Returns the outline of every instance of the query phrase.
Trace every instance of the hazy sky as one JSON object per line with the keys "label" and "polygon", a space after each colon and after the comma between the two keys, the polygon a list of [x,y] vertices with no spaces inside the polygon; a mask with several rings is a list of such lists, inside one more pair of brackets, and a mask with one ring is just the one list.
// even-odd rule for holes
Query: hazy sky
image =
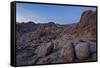
{"label": "hazy sky", "polygon": [[22,3],[17,3],[16,6],[16,18],[17,22],[23,22],[32,21],[36,23],[47,23],[52,21],[53,22],[60,24],[69,24],[78,22],[83,11],[84,12],[86,10],[93,10],[93,11],[97,9],[94,7],[86,7],[72,6],[65,6],[51,5],[36,4]]}

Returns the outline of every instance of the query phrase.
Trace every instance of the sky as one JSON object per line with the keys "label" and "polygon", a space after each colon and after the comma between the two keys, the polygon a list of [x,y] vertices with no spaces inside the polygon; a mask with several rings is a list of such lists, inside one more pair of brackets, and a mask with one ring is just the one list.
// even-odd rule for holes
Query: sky
{"label": "sky", "polygon": [[89,7],[75,6],[67,6],[55,5],[37,4],[23,3],[16,3],[16,21],[20,23],[23,22],[34,21],[32,22],[39,23],[43,23],[54,22],[58,24],[68,24],[77,23],[80,19],[82,13],[87,10],[91,10],[95,11],[97,9],[94,7]]}

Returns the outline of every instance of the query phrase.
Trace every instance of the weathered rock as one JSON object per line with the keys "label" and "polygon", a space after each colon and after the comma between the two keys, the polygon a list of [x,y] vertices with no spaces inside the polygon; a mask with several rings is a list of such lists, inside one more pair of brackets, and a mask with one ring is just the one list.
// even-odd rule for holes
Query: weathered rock
{"label": "weathered rock", "polygon": [[53,45],[50,45],[53,43],[43,43],[36,49],[35,53],[37,53],[38,57],[44,57],[48,55],[52,52],[53,48]]}
{"label": "weathered rock", "polygon": [[77,59],[81,59],[80,60],[88,58],[90,53],[89,48],[89,44],[87,43],[79,43],[79,44],[75,46],[75,51]]}
{"label": "weathered rock", "polygon": [[38,59],[38,57],[36,56],[24,56],[20,58],[17,57],[16,60],[16,64],[19,65],[31,65],[36,63]]}
{"label": "weathered rock", "polygon": [[76,37],[96,37],[96,12],[90,11],[92,10],[86,10],[88,11],[84,11],[81,16],[80,20],[76,25],[76,26],[69,29],[68,28],[68,33],[70,33],[74,35]]}
{"label": "weathered rock", "polygon": [[71,42],[69,43],[68,43],[62,48],[61,53],[62,61],[65,62],[71,62],[74,58],[74,48]]}
{"label": "weathered rock", "polygon": [[60,55],[60,51],[56,51],[58,52],[55,52],[43,58],[39,59],[39,61],[35,64],[43,64],[56,63],[61,63],[62,62],[61,59]]}

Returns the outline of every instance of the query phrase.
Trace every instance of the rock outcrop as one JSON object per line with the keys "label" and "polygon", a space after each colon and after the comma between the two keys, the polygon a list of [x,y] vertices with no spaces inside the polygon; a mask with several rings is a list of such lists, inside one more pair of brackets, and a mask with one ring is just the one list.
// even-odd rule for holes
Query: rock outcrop
{"label": "rock outcrop", "polygon": [[81,16],[80,20],[76,25],[75,27],[71,28],[71,31],[69,28],[70,31],[69,32],[74,35],[76,36],[74,37],[96,37],[96,27],[97,29],[96,24],[96,18],[97,20],[96,15],[96,11],[87,10],[86,12],[85,10]]}
{"label": "rock outcrop", "polygon": [[52,43],[42,43],[40,47],[39,45],[35,52],[36,53],[38,57],[44,57],[50,54],[51,52],[52,54],[53,48],[53,47]]}

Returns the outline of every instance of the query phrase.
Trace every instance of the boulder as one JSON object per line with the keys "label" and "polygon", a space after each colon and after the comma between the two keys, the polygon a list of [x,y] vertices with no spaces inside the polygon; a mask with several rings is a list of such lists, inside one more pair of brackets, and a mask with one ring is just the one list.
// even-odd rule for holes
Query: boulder
{"label": "boulder", "polygon": [[69,43],[68,43],[65,45],[63,47],[61,51],[61,55],[63,63],[64,62],[71,62],[74,58],[74,48],[71,42]]}
{"label": "boulder", "polygon": [[88,58],[90,53],[89,48],[89,44],[87,43],[80,43],[75,46],[75,51],[77,59],[81,59],[80,60]]}
{"label": "boulder", "polygon": [[39,46],[38,47],[35,52],[36,53],[38,57],[44,57],[48,55],[52,52],[53,48],[53,47],[52,43],[43,43]]}

